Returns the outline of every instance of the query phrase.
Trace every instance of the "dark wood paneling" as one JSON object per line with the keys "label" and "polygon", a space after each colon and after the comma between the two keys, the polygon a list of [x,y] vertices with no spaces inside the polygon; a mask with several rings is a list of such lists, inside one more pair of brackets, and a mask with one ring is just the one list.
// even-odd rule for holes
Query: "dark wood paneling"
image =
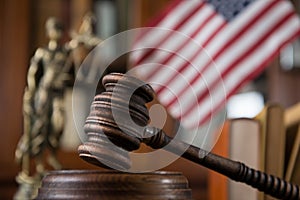
{"label": "dark wood paneling", "polygon": [[18,0],[2,0],[0,4],[0,33],[1,31],[0,38],[0,91],[1,95],[0,102],[0,135],[1,133],[0,145],[0,199],[11,199],[15,189],[15,185],[14,178],[18,170],[18,166],[14,163],[14,153],[17,142],[22,133],[22,99],[25,82],[25,74],[27,70],[28,60],[29,16],[29,0],[20,1]]}
{"label": "dark wood paneling", "polygon": [[284,71],[280,66],[278,59],[271,64],[267,70],[267,76],[268,92],[267,90],[268,96],[268,101],[277,102],[284,106],[286,108],[295,104],[299,102],[300,100],[300,70],[298,70]]}

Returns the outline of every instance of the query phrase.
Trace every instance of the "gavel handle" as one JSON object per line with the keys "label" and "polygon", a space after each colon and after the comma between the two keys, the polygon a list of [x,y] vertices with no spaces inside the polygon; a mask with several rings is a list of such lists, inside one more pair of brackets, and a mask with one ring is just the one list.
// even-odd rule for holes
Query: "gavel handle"
{"label": "gavel handle", "polygon": [[240,162],[234,161],[217,155],[206,151],[202,149],[185,143],[181,141],[176,140],[168,136],[162,131],[155,128],[150,127],[146,129],[147,134],[151,134],[156,133],[156,134],[149,138],[145,138],[143,142],[155,149],[161,148],[163,147],[167,150],[173,153],[180,155],[184,152],[182,157],[199,164],[212,170],[224,175],[233,180],[240,182],[245,183],[259,190],[276,198],[281,199],[296,200],[300,200],[300,191],[299,186],[291,183],[279,178],[251,168]]}

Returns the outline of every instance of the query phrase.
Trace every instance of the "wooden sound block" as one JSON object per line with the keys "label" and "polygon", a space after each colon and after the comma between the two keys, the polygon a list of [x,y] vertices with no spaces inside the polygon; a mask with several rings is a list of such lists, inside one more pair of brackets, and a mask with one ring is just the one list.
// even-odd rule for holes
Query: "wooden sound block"
{"label": "wooden sound block", "polygon": [[47,199],[51,199],[55,200],[60,199],[107,199],[111,200],[126,199],[160,200],[171,199],[177,200],[178,199],[192,199],[191,189],[189,188],[187,179],[179,172],[173,172],[161,171],[145,173],[127,173],[111,170],[99,171],[101,170],[62,170],[58,171],[52,171],[47,174],[42,181],[42,185],[38,192],[37,200]]}

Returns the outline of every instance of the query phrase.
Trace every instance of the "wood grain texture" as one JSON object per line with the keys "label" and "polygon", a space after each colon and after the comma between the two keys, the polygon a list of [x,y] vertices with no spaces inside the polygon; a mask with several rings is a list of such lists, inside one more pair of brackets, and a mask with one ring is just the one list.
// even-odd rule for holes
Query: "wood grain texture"
{"label": "wood grain texture", "polygon": [[42,186],[39,190],[37,200],[46,199],[100,199],[107,200],[130,199],[134,200],[137,199],[154,200],[175,199],[173,200],[181,199],[185,199],[187,200],[192,199],[191,192],[188,185],[187,179],[179,172],[171,172],[161,171],[150,173],[137,174],[131,173],[126,173],[110,170],[105,171],[89,170],[68,170],[66,171],[55,171],[51,172],[43,179]]}

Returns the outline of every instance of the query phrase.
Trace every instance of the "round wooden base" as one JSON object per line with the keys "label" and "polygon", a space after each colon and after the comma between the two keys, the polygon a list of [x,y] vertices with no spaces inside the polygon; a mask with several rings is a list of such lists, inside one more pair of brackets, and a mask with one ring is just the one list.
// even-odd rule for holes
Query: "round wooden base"
{"label": "round wooden base", "polygon": [[159,200],[172,199],[176,200],[183,199],[187,200],[192,199],[191,189],[189,188],[187,179],[180,172],[171,172],[161,171],[145,173],[126,173],[110,170],[105,171],[93,170],[63,170],[59,171],[53,171],[47,174],[42,181],[42,185],[38,192],[37,200],[46,199],[92,199],[111,200],[128,199],[132,200],[136,199],[151,200]]}

